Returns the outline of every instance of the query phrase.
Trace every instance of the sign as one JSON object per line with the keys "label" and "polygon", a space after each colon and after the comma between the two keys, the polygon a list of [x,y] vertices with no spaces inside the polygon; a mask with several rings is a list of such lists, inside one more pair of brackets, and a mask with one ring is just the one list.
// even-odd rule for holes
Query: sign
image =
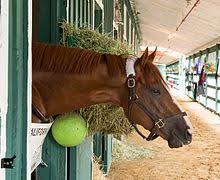
{"label": "sign", "polygon": [[42,148],[44,141],[44,140],[46,136],[49,131],[52,124],[53,123],[46,123],[48,124],[42,123],[31,123],[31,131],[30,146],[31,164],[31,172],[33,172],[36,167],[43,161],[41,160],[42,154]]}

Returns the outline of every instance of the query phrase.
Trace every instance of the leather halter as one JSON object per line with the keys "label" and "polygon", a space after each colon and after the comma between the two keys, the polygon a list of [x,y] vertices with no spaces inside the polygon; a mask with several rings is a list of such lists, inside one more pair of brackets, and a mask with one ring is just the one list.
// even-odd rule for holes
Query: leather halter
{"label": "leather halter", "polygon": [[[153,140],[158,137],[157,132],[167,124],[165,123],[171,119],[179,117],[187,116],[186,112],[181,112],[177,114],[163,119],[158,116],[154,114],[146,108],[142,101],[140,101],[135,91],[135,84],[136,86],[135,76],[132,74],[130,74],[127,79],[127,85],[129,93],[128,98],[129,98],[128,105],[128,118],[131,124],[139,135],[143,138],[149,141]],[[148,137],[147,137],[141,133],[141,132],[137,127],[136,123],[132,120],[131,114],[134,104],[135,104],[154,122],[154,126],[150,133]]]}
{"label": "leather halter", "polygon": [[32,104],[32,113],[37,117],[44,123],[48,123],[53,121],[53,118],[51,117],[47,118],[41,113],[39,109]]}

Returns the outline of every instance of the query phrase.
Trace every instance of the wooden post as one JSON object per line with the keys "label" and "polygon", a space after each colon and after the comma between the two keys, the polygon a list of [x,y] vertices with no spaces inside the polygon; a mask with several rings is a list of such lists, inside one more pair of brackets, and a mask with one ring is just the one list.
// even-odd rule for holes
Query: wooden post
{"label": "wooden post", "polygon": [[[67,158],[69,163],[68,162],[67,173],[68,177],[67,180],[91,180],[92,178],[92,170],[93,154],[93,150],[92,152],[93,146],[93,141],[92,137],[87,137],[82,144],[79,145],[74,147],[68,148]],[[52,179],[50,180],[54,180],[56,179]],[[64,179],[65,178],[61,179],[64,180]]]}
{"label": "wooden post", "polygon": [[[66,7],[63,1],[57,0],[51,0],[47,1],[41,0],[39,2],[39,8],[40,6],[39,13],[39,34],[38,34],[40,42],[46,42],[55,44],[59,44],[60,32],[59,24],[63,17],[66,17],[66,10],[65,12]],[[43,167],[39,166],[36,171],[36,179],[59,180],[63,180],[66,176],[66,148],[64,147],[59,146],[54,140],[51,134],[52,133],[49,133],[46,138],[43,147],[43,160],[48,166],[48,168]]]}
{"label": "wooden post", "polygon": [[104,33],[109,35],[109,36],[113,37],[113,27],[114,11],[114,0],[103,0],[104,10]]}
{"label": "wooden post", "polygon": [[[208,80],[208,76],[206,74],[206,78],[205,89],[206,94],[205,95],[205,106],[207,109],[207,101],[208,97],[207,99],[208,95],[207,92],[208,86],[208,82],[207,84]],[[205,63],[209,62],[208,61],[209,55],[209,48],[206,49],[206,54]]]}
{"label": "wooden post", "polygon": [[[6,126],[6,157],[10,158],[14,155],[16,155],[16,159],[14,161],[14,169],[6,169],[6,176],[0,178],[8,180],[17,180],[30,179],[30,175],[28,171],[29,167],[26,165],[29,164],[28,159],[29,152],[27,150],[28,143],[27,139],[28,129],[28,123],[31,119],[28,119],[28,109],[31,108],[31,105],[27,103],[28,99],[28,90],[30,85],[28,83],[28,71],[31,73],[28,68],[28,64],[30,60],[31,55],[28,50],[30,41],[28,38],[29,32],[32,29],[28,29],[28,25],[29,17],[28,11],[29,4],[28,0],[22,0],[18,1],[10,0],[8,2],[8,17],[4,17],[8,19],[8,36],[6,37],[8,42],[8,60],[5,60],[8,64],[8,104]],[[4,57],[0,59],[4,61]]]}
{"label": "wooden post", "polygon": [[215,93],[216,91],[215,96],[215,110],[217,114],[218,112],[218,89],[219,85],[218,80],[218,73],[217,75],[218,71],[217,73],[219,65],[220,61],[219,63],[219,56],[218,58],[219,54],[219,45],[220,44],[216,45],[216,78],[215,76],[216,80]]}

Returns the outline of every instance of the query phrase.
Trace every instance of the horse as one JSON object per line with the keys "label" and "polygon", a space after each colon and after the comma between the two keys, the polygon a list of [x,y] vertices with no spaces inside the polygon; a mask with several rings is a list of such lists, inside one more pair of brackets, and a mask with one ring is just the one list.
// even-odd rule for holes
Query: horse
{"label": "horse", "polygon": [[[166,140],[170,148],[177,148],[191,143],[192,139],[192,126],[186,115],[169,93],[169,89],[167,85],[153,61],[156,54],[156,50],[148,55],[148,47],[140,58],[133,55],[115,55],[98,53],[90,50],[39,43],[33,43],[32,48],[32,103],[33,107],[32,120],[33,123],[38,123],[48,119],[50,117],[69,112],[88,106],[101,103],[110,103],[122,107],[126,116],[139,134],[145,139],[149,141],[154,139],[159,136]],[[150,135],[146,138],[139,130],[137,124],[150,131]]]}

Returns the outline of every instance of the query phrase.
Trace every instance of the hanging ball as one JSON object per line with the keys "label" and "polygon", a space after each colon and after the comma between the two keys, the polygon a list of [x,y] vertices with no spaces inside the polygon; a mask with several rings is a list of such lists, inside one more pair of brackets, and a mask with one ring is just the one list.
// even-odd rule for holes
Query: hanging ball
{"label": "hanging ball", "polygon": [[76,114],[77,113],[71,113],[71,114],[60,116],[56,119],[52,126],[52,134],[56,142],[61,145],[67,147],[76,146],[82,143],[86,136],[87,132],[87,125],[85,121],[81,116]]}

